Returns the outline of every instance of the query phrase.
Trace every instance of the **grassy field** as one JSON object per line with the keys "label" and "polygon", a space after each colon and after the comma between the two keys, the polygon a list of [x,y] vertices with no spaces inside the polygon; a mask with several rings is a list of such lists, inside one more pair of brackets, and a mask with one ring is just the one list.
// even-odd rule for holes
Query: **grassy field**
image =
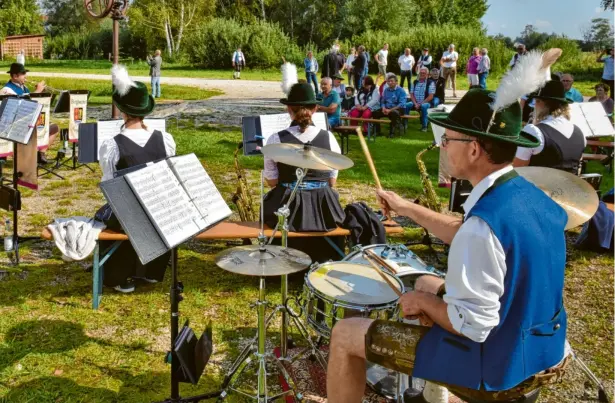
{"label": "grassy field", "polygon": [[[150,285],[140,284],[133,295],[121,295],[106,289],[100,311],[91,311],[91,273],[84,270],[91,261],[65,263],[51,242],[36,241],[25,244],[22,250],[23,264],[18,268],[8,266],[5,256],[0,257],[0,353],[0,403],[98,403],[115,402],[132,403],[161,400],[169,396],[169,367],[162,362],[169,341],[168,314],[169,277],[161,284]],[[226,242],[189,242],[179,249],[179,272],[185,288],[181,322],[188,317],[197,332],[202,331],[209,320],[213,321],[215,353],[198,386],[182,385],[182,395],[188,396],[213,390],[220,384],[224,373],[238,352],[255,332],[256,316],[248,305],[257,297],[257,280],[227,273],[214,265],[214,255],[228,247]],[[596,373],[613,390],[613,257],[570,249],[566,277],[566,305],[569,315],[569,338],[574,349]],[[91,216],[104,200],[98,188],[100,169],[93,174],[86,170],[64,171],[67,180],[41,179],[39,191],[23,191],[22,235],[37,236],[43,226],[54,218],[81,215]],[[232,154],[241,138],[239,129],[220,127],[185,127],[171,131],[177,142],[179,154],[194,152],[201,160],[212,178],[229,203],[236,186]],[[378,140],[370,146],[383,186],[409,197],[416,197],[422,191],[415,160],[416,153],[430,144],[431,134],[418,132],[418,122],[411,122],[409,132],[402,138]],[[342,204],[360,200],[375,204],[372,179],[356,138],[351,138],[350,148],[355,167],[340,173],[339,188]],[[561,386],[548,390],[541,402],[580,402],[584,393],[584,378],[573,370]],[[255,196],[262,161],[261,157],[240,157]],[[437,178],[438,152],[425,155],[425,163],[433,178]],[[279,284],[275,279],[268,282],[268,299],[279,302]],[[390,240],[397,242],[419,238],[419,229],[408,229],[404,235]],[[303,283],[302,275],[291,279],[291,292],[300,292]],[[423,247],[416,247],[415,251],[429,262],[435,257]],[[613,187],[613,176],[605,173],[604,189]],[[275,324],[269,330],[273,346],[278,341]],[[593,164],[588,171],[605,172],[600,164]],[[447,191],[437,190],[442,202],[446,202]],[[579,230],[570,233],[571,241]],[[242,401],[234,396],[227,401]],[[0,211],[0,219],[7,213]]]}

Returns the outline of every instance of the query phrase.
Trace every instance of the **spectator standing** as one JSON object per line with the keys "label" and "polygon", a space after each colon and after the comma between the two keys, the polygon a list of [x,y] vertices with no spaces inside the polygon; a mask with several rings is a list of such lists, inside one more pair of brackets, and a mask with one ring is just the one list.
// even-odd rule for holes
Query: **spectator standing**
{"label": "spectator standing", "polygon": [[159,98],[161,95],[160,79],[161,75],[161,64],[162,66],[161,50],[156,50],[153,57],[147,56],[147,62],[150,66],[150,70],[149,74],[151,78],[152,96],[155,98]]}
{"label": "spectator standing", "polygon": [[455,45],[451,44],[448,49],[448,50],[444,52],[441,61],[443,64],[443,78],[447,81],[450,77],[453,91],[453,97],[457,97],[456,92],[456,81],[457,61],[459,56],[455,49]]}
{"label": "spectator standing", "polygon": [[364,46],[360,45],[358,49],[358,53],[355,59],[352,63],[353,69],[353,73],[354,81],[357,87],[357,91],[360,91],[363,81],[363,77],[366,76],[365,72],[367,64],[366,52]]}
{"label": "spectator standing", "polygon": [[516,64],[521,56],[525,55],[527,52],[525,45],[521,43],[516,43],[515,46],[517,53],[514,55],[509,63],[509,67],[512,69]]}
{"label": "spectator standing", "polygon": [[[355,105],[348,115],[351,117],[368,119],[372,117],[373,112],[378,110],[380,107],[380,97],[377,86],[375,84],[371,76],[365,76],[361,90],[357,92],[355,99]],[[363,122],[363,131],[367,132],[368,128],[368,124]],[[350,124],[356,127],[357,122],[352,120]]]}
{"label": "spectator standing", "polygon": [[318,84],[316,76],[317,72],[318,74],[319,66],[317,60],[313,56],[313,52],[309,50],[304,61],[304,65],[306,77],[307,84],[313,84],[315,94],[319,94],[318,88]]}
{"label": "spectator standing", "polygon": [[[614,81],[615,77],[614,72],[614,49],[610,48],[602,52],[597,58],[597,62],[604,63],[602,78],[602,82],[608,85],[609,87],[610,98],[613,99],[614,95]],[[606,57],[602,56],[606,55]]]}
{"label": "spectator standing", "polygon": [[404,53],[398,59],[398,63],[400,67],[400,71],[401,83],[400,85],[403,89],[404,85],[404,80],[407,79],[408,81],[408,92],[411,93],[412,70],[415,63],[415,60],[411,53],[411,48],[405,48]]}
{"label": "spectator standing", "polygon": [[25,66],[25,51],[22,49],[21,49],[16,56],[16,62]]}
{"label": "spectator standing", "polygon": [[335,46],[333,46],[328,54],[325,55],[323,62],[321,66],[321,79],[327,77],[332,78],[339,72],[338,67],[337,50]]}
{"label": "spectator standing", "polygon": [[366,76],[369,74],[369,63],[371,59],[369,52],[366,49],[365,51],[365,55],[366,61],[363,75]]}
{"label": "spectator standing", "polygon": [[608,96],[608,92],[609,90],[608,86],[604,83],[598,83],[595,87],[596,96],[589,99],[589,102],[601,102],[604,109],[608,115],[612,116],[614,108],[614,103],[613,99]]}
{"label": "spectator standing", "polygon": [[469,87],[475,86],[479,86],[479,79],[478,75],[479,71],[479,66],[482,58],[479,52],[479,48],[475,47],[472,52],[472,54],[468,60],[466,67],[466,71],[469,83]]}
{"label": "spectator standing", "polygon": [[342,82],[344,79],[342,75],[338,73],[338,74],[333,77],[333,85],[332,90],[336,92],[337,92],[341,100],[345,95],[345,86]]}
{"label": "spectator standing", "polygon": [[[356,57],[356,52],[355,47],[351,48],[350,52],[346,60],[345,68],[347,72],[348,80],[348,86],[352,85],[353,81],[353,63]],[[356,82],[353,85],[358,86]]]}
{"label": "spectator standing", "polygon": [[240,79],[240,74],[242,69],[245,67],[246,61],[244,54],[242,52],[240,47],[238,47],[236,51],[233,54],[232,60],[232,64],[234,68],[234,73],[233,78],[236,79]]}
{"label": "spectator standing", "polygon": [[431,71],[431,79],[435,86],[435,94],[434,98],[432,102],[433,106],[436,107],[441,104],[445,104],[445,81],[443,77],[442,77],[438,68],[433,68]]}
{"label": "spectator standing", "polygon": [[572,87],[574,82],[574,77],[570,74],[563,74],[561,78],[562,83],[566,92],[565,94],[565,98],[569,99],[577,103],[583,103],[584,99],[581,93],[577,89]]}
{"label": "spectator standing", "polygon": [[432,57],[429,53],[429,49],[428,48],[424,48],[422,54],[419,58],[417,62],[416,67],[417,75],[420,70],[421,67],[425,67],[431,70],[432,60],[433,62]]}
{"label": "spectator standing", "polygon": [[433,106],[437,106],[432,104],[434,100],[436,89],[435,82],[429,78],[429,72],[427,68],[424,67],[419,70],[419,78],[414,83],[414,88],[410,95],[410,101],[406,105],[406,113],[409,114],[409,112],[414,110],[420,113],[421,131],[426,132],[428,122],[427,115],[427,110]]}
{"label": "spectator standing", "polygon": [[344,66],[345,68],[346,59],[345,55],[342,53],[340,51],[339,45],[335,45],[336,50],[337,70],[336,72],[339,74],[343,74]]}
{"label": "spectator standing", "polygon": [[385,43],[380,51],[376,54],[375,58],[378,64],[378,72],[376,80],[376,85],[381,75],[385,80],[386,75],[386,70],[388,61],[388,47],[389,47],[387,43]]}
{"label": "spectator standing", "polygon": [[407,96],[405,90],[401,88],[398,84],[397,76],[393,75],[388,78],[386,86],[380,99],[380,110],[374,111],[372,115],[375,118],[379,118],[388,117],[391,121],[389,132],[389,137],[393,138],[393,129],[398,125],[401,116],[405,109]]}
{"label": "spectator standing", "polygon": [[323,112],[327,113],[327,117],[329,125],[332,128],[340,125],[341,109],[341,100],[339,94],[332,90],[332,79],[329,77],[325,77],[321,79],[322,100],[317,107],[317,111]]}
{"label": "spectator standing", "polygon": [[479,84],[482,89],[487,89],[486,81],[489,74],[490,68],[490,59],[488,55],[488,51],[487,48],[482,48],[481,53],[482,57],[478,68],[478,72]]}

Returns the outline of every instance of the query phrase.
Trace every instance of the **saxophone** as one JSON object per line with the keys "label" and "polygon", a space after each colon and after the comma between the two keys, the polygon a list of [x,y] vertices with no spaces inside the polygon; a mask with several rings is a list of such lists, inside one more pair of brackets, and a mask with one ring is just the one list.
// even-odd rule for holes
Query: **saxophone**
{"label": "saxophone", "polygon": [[419,152],[416,156],[417,165],[420,173],[423,190],[423,195],[418,197],[417,202],[425,207],[437,212],[441,212],[441,206],[437,195],[430,180],[428,171],[422,159],[423,154],[435,148],[437,145],[435,142],[425,149]]}
{"label": "saxophone", "polygon": [[236,205],[241,221],[258,221],[258,217],[255,216],[252,196],[248,184],[245,172],[239,161],[239,151],[243,148],[243,144],[241,142],[240,144],[234,153],[234,163],[238,186],[235,192],[232,196],[232,202]]}

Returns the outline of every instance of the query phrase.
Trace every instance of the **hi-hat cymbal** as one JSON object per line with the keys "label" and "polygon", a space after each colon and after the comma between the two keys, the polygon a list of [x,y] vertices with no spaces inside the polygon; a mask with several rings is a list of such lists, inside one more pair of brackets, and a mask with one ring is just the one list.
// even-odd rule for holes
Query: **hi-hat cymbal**
{"label": "hi-hat cymbal", "polygon": [[354,164],[350,158],[335,152],[321,148],[300,144],[278,143],[280,144],[272,144],[264,146],[261,151],[264,155],[278,162],[302,168],[321,170],[342,170],[352,167]]}
{"label": "hi-hat cymbal", "polygon": [[599,200],[596,191],[590,184],[579,177],[564,171],[551,168],[541,167],[527,167],[516,168],[517,173],[542,190],[565,210],[568,216],[568,221],[565,229],[570,229],[581,225],[589,220],[596,212],[599,204]]}
{"label": "hi-hat cymbal", "polygon": [[249,245],[236,247],[222,252],[216,256],[216,264],[221,268],[227,271],[238,274],[263,277],[272,276],[288,275],[306,269],[312,262],[311,258],[306,254],[298,250],[272,245],[265,246],[261,249],[260,245]]}

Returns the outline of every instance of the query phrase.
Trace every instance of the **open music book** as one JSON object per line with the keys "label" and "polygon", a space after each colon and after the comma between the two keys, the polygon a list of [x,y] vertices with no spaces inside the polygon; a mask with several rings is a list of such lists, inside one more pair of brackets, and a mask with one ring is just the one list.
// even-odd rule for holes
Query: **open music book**
{"label": "open music book", "polygon": [[585,137],[598,137],[615,135],[615,130],[605,110],[600,102],[586,102],[584,103],[574,103],[570,105],[571,122],[580,128]]}
{"label": "open music book", "polygon": [[6,98],[0,104],[0,138],[6,140],[23,144],[28,144],[42,109],[42,105],[35,101],[17,98]]}

